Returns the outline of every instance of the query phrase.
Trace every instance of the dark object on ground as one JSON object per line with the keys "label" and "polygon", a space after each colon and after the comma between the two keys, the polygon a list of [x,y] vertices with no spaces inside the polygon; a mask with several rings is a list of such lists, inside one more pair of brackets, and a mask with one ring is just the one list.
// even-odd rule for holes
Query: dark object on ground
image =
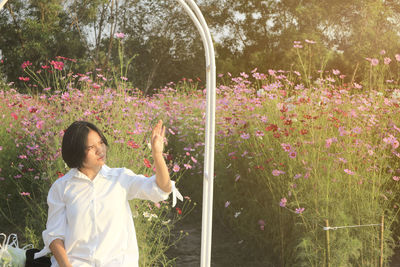
{"label": "dark object on ground", "polygon": [[37,249],[30,249],[26,251],[26,260],[25,267],[49,267],[51,266],[51,262],[49,257],[42,257],[35,259],[34,258],[34,253],[41,251]]}

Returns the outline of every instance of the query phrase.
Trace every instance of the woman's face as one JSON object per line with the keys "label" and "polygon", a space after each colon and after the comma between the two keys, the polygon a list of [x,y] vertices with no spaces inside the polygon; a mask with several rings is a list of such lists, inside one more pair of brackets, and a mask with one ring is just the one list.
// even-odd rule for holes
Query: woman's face
{"label": "woman's face", "polygon": [[86,155],[85,159],[83,163],[83,168],[95,170],[99,169],[105,164],[107,148],[105,144],[102,140],[98,133],[92,130],[90,130],[88,134],[86,148]]}

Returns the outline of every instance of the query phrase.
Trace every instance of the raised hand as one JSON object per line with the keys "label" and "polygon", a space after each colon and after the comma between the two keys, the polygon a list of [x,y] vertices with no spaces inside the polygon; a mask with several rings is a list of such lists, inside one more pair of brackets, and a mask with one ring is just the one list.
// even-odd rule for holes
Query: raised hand
{"label": "raised hand", "polygon": [[164,146],[165,130],[165,126],[163,126],[163,123],[160,119],[152,131],[151,140],[152,155],[158,154],[162,154],[163,152]]}

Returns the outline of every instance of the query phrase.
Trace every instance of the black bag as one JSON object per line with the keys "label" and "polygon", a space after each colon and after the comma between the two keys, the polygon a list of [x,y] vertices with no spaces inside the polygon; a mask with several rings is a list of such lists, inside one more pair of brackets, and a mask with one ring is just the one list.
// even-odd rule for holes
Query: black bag
{"label": "black bag", "polygon": [[51,262],[50,257],[48,257],[44,256],[36,259],[34,259],[34,253],[41,251],[37,249],[28,249],[26,252],[26,260],[25,267],[51,267]]}

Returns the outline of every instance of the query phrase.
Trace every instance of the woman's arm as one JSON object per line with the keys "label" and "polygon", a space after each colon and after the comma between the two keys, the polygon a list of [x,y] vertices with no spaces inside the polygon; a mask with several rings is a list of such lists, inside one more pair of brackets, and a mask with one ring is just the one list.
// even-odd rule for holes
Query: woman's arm
{"label": "woman's arm", "polygon": [[69,261],[67,256],[63,240],[59,239],[54,239],[56,240],[52,241],[49,247],[54,256],[58,263],[60,267],[72,267],[72,266]]}
{"label": "woman's arm", "polygon": [[162,153],[158,154],[153,153],[153,158],[155,166],[156,172],[156,182],[159,188],[161,189],[165,192],[170,193],[172,189],[172,187],[168,170],[168,168],[163,157]]}
{"label": "woman's arm", "polygon": [[172,184],[171,186],[170,178],[167,165],[166,164],[163,155],[164,142],[165,134],[165,126],[162,125],[162,121],[160,120],[155,127],[152,132],[151,144],[152,150],[152,154],[155,166],[156,176],[156,182],[160,189],[161,189],[165,192],[170,193],[172,189]]}

